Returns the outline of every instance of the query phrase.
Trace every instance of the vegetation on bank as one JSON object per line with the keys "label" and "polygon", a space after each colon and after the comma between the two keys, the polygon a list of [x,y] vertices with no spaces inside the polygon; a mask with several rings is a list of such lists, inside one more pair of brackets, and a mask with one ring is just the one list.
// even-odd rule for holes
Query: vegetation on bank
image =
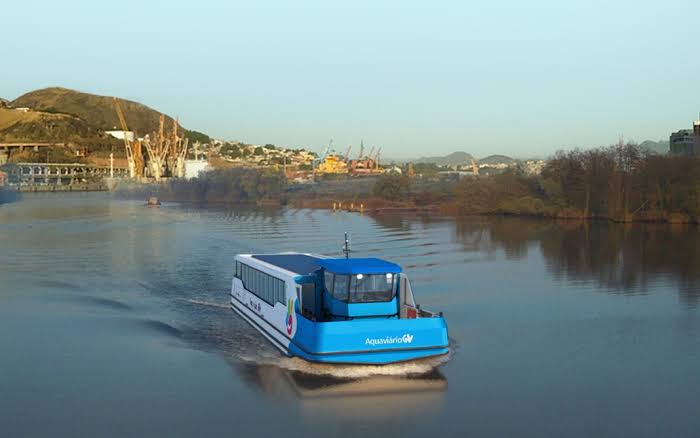
{"label": "vegetation on bank", "polygon": [[297,207],[316,208],[331,208],[339,203],[345,208],[362,204],[367,211],[391,208],[423,210],[430,209],[457,215],[517,215],[579,219],[606,219],[618,222],[644,221],[682,223],[700,223],[700,160],[683,157],[650,154],[631,144],[582,151],[559,152],[548,161],[541,175],[534,176],[512,169],[497,175],[454,180],[435,178],[412,178],[396,173],[387,173],[374,178],[351,178],[325,181],[309,186],[288,186],[282,172],[262,169],[236,168],[212,171],[190,181],[173,181],[166,185],[141,187],[129,191],[129,196],[158,196],[165,200],[195,202],[260,203],[289,203]]}
{"label": "vegetation on bank", "polygon": [[123,188],[117,191],[117,196],[121,197],[145,199],[150,196],[156,196],[162,200],[167,201],[202,203],[225,203],[236,204],[259,203],[279,203],[285,201],[285,195],[286,179],[281,172],[238,167],[211,171],[191,180],[173,180],[165,184],[161,184],[134,186]]}
{"label": "vegetation on bank", "polygon": [[592,219],[606,219],[618,222],[644,221],[680,223],[700,223],[700,160],[684,157],[652,154],[633,144],[626,144],[584,151],[559,152],[548,161],[540,176],[527,175],[514,169],[489,177],[465,178],[455,182],[430,184],[417,187],[413,180],[398,174],[388,174],[380,176],[372,191],[373,195],[387,201],[403,201],[403,206],[421,208],[432,206],[445,213],[456,214],[501,215],[522,215],[561,218]]}
{"label": "vegetation on bank", "polygon": [[643,153],[636,145],[628,144],[585,151],[560,152],[549,160],[540,176],[530,177],[512,172],[508,172],[489,179],[459,182],[455,191],[457,207],[460,213],[492,213],[532,215],[565,218],[594,218],[607,219],[619,222],[644,221],[667,222],[697,222],[700,218],[700,161],[686,157],[666,156]]}

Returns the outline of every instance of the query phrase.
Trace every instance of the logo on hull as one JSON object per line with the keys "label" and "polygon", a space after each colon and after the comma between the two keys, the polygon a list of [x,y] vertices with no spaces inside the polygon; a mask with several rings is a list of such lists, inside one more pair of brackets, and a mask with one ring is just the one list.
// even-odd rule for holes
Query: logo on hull
{"label": "logo on hull", "polygon": [[380,345],[406,344],[411,344],[414,336],[411,334],[406,334],[396,337],[372,338],[366,338],[365,345],[377,346]]}
{"label": "logo on hull", "polygon": [[293,322],[292,313],[293,305],[293,301],[292,299],[288,299],[287,307],[286,324],[286,329],[288,334],[291,335],[293,330]]}

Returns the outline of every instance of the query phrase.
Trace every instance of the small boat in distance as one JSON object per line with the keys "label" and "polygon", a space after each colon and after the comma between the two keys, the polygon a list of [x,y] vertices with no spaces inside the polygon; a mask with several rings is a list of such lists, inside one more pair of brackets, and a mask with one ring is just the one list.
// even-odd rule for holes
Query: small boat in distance
{"label": "small boat in distance", "polygon": [[442,313],[429,312],[416,305],[409,281],[399,265],[377,258],[331,258],[307,253],[283,253],[279,254],[240,254],[235,257],[235,276],[232,281],[231,307],[285,355],[296,356],[312,362],[362,364],[386,364],[443,355],[449,352],[448,332]]}
{"label": "small boat in distance", "polygon": [[160,200],[156,197],[149,197],[147,204],[150,207],[157,207],[161,205],[161,204]]}

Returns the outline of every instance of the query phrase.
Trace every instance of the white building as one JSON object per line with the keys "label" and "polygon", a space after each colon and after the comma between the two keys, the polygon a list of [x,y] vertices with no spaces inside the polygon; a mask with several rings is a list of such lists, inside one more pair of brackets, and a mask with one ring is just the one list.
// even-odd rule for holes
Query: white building
{"label": "white building", "polygon": [[204,160],[185,160],[184,164],[185,166],[185,179],[191,179],[197,177],[203,172],[211,170],[208,161]]}
{"label": "white building", "polygon": [[106,134],[108,134],[118,139],[123,140],[126,136],[126,139],[130,141],[134,141],[134,132],[132,131],[114,130],[110,130],[112,131],[106,131]]}

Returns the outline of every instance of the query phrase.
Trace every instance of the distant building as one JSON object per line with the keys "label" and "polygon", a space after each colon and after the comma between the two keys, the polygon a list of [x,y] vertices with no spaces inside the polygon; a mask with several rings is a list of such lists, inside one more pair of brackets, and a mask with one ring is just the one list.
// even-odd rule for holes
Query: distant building
{"label": "distant building", "polygon": [[113,130],[111,131],[106,131],[106,134],[111,135],[111,136],[116,138],[122,140],[126,137],[128,141],[134,141],[134,133],[133,131]]}
{"label": "distant building", "polygon": [[184,164],[185,166],[185,179],[191,179],[197,177],[203,172],[210,170],[211,168],[206,160],[186,160]]}
{"label": "distant building", "polygon": [[694,143],[693,150],[694,156],[700,158],[700,120],[699,120],[695,122],[694,123]]}
{"label": "distant building", "polygon": [[694,149],[698,151],[698,146],[696,146],[698,135],[700,135],[700,123],[696,122],[694,126],[695,130],[685,129],[672,133],[669,139],[670,146],[669,147],[670,154],[677,155],[692,156],[694,153]]}

